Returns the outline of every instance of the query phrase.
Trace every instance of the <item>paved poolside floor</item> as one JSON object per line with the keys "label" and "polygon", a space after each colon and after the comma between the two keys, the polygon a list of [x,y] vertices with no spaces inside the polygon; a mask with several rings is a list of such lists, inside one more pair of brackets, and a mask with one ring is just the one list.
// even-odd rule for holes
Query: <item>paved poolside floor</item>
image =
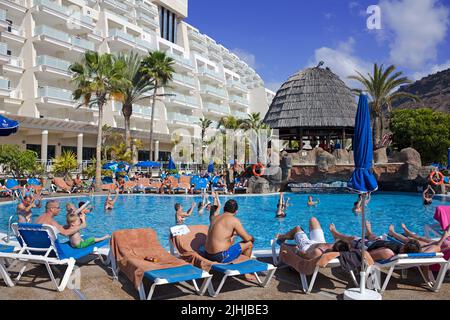
{"label": "paved poolside floor", "polygon": [[[126,300],[139,300],[138,292],[124,275],[120,274],[119,281],[112,281],[112,274],[110,269],[104,266],[98,259],[85,261],[81,268],[81,289],[77,292],[68,288],[63,292],[56,292],[53,288],[44,266],[32,266],[25,272],[17,286],[10,288],[5,286],[4,282],[0,279],[0,299],[16,299],[25,300],[29,299],[48,300],[76,300],[80,299],[95,300],[115,299]],[[228,279],[220,295],[213,299],[229,300],[341,300],[345,289],[353,286],[348,284],[350,278],[347,274],[339,269],[325,269],[321,271],[316,281],[312,294],[306,295],[299,290],[300,283],[298,274],[288,268],[277,269],[274,277],[268,287],[262,288],[241,279]],[[386,300],[431,300],[450,299],[450,277],[446,278],[440,291],[436,293],[427,290],[417,270],[409,270],[407,279],[401,279],[399,274],[395,272],[383,297]],[[155,300],[161,299],[168,300],[214,300],[207,295],[201,297],[191,293],[190,285],[181,284],[177,285],[166,285],[157,287],[154,296]],[[217,288],[218,278],[213,280],[213,284]],[[147,282],[145,286],[148,293],[149,286]]]}

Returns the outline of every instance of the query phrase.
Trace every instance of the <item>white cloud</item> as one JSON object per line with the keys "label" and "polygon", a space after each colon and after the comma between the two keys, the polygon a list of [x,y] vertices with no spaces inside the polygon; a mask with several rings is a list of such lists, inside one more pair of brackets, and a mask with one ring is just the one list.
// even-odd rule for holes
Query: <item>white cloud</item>
{"label": "white cloud", "polygon": [[388,32],[388,40],[390,43],[390,59],[392,63],[408,67],[414,70],[421,70],[424,65],[434,62],[437,55],[437,46],[445,39],[449,22],[449,9],[442,5],[436,0],[382,0],[380,3],[381,10],[382,27],[388,29],[383,32]]}
{"label": "white cloud", "polygon": [[234,49],[230,51],[235,54],[242,60],[248,64],[251,68],[256,69],[256,59],[255,55],[243,49],[237,48]]}
{"label": "white cloud", "polygon": [[314,61],[309,64],[311,66],[316,66],[320,61],[324,61],[324,67],[329,67],[333,73],[334,73],[351,88],[361,87],[358,81],[348,79],[349,76],[356,75],[355,70],[365,75],[370,72],[372,64],[361,59],[353,54],[353,50],[355,43],[355,41],[351,36],[347,41],[339,43],[336,49],[327,47],[323,47],[315,50]]}
{"label": "white cloud", "polygon": [[442,64],[436,64],[429,67],[425,70],[419,71],[413,74],[412,77],[415,80],[419,80],[429,75],[437,73],[437,72],[445,70],[450,68],[450,60],[449,60]]}

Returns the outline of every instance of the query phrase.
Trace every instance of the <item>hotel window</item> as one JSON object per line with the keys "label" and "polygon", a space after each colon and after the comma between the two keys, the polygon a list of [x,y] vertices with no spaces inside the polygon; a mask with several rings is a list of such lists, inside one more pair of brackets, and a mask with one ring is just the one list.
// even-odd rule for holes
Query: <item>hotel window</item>
{"label": "hotel window", "polygon": [[177,42],[176,41],[177,19],[176,14],[167,9],[163,7],[161,7],[160,16],[160,23],[161,37],[173,43]]}

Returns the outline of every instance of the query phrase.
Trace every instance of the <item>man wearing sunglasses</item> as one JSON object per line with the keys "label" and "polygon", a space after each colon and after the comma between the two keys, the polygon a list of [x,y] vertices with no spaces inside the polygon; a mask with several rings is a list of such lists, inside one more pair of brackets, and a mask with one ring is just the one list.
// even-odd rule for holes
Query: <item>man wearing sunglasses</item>
{"label": "man wearing sunglasses", "polygon": [[59,233],[64,236],[69,236],[73,234],[86,227],[85,219],[81,219],[82,223],[78,226],[69,228],[65,228],[53,219],[58,215],[61,209],[58,201],[54,200],[51,200],[46,203],[45,211],[42,215],[37,218],[36,223],[39,224],[47,224],[52,226],[56,228]]}

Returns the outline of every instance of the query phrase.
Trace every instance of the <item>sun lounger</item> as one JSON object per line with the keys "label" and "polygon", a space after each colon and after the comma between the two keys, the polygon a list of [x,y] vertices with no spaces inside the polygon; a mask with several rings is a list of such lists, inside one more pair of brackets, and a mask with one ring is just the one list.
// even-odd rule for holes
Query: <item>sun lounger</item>
{"label": "sun lounger", "polygon": [[[279,266],[282,264],[286,264],[294,269],[300,274],[300,278],[303,291],[307,294],[311,293],[315,283],[315,281],[320,270],[324,268],[333,268],[340,267],[340,262],[338,258],[340,254],[337,252],[331,252],[325,253],[314,259],[308,260],[301,257],[296,253],[296,244],[283,243],[275,239],[271,239],[272,256],[274,265]],[[366,262],[369,266],[374,264],[370,256],[366,253]],[[358,285],[356,278],[353,272],[349,272],[354,283]],[[311,274],[311,280],[309,284],[307,278]],[[280,246],[279,253],[277,253],[277,247]]]}
{"label": "sun lounger", "polygon": [[[4,280],[8,286],[10,279],[10,277],[8,273],[8,269],[7,269],[9,264],[6,258],[0,258],[0,279],[4,279]],[[10,246],[0,245],[0,253],[10,253],[14,252],[14,247]]]}
{"label": "sun lounger", "polygon": [[[423,279],[431,289],[431,290],[436,292],[440,289],[450,262],[444,259],[444,253],[436,253],[422,253],[400,254],[396,255],[389,259],[377,261],[375,262],[375,266],[381,269],[389,269],[385,280],[380,290],[380,294],[384,292],[395,269],[405,269],[413,267],[417,267]],[[428,272],[432,283],[428,282],[420,267],[435,265],[436,264],[440,265],[440,270],[435,281],[431,271]]]}
{"label": "sun lounger", "polygon": [[19,198],[20,194],[20,189],[21,187],[17,179],[6,179],[5,182],[5,186],[6,188],[14,197]]}
{"label": "sun lounger", "polygon": [[[205,243],[209,226],[200,225],[202,226],[189,226],[190,233],[174,236],[170,235],[171,252],[175,254],[175,248],[182,259],[197,267],[209,272],[211,270],[220,273],[223,278],[215,291],[212,283],[208,288],[208,292],[212,297],[216,297],[220,292],[227,278],[248,274],[255,274],[258,284],[262,287],[266,287],[275,273],[276,269],[273,265],[256,260],[253,260],[243,255],[230,264],[223,264],[211,261],[203,257],[200,253],[200,247]],[[258,272],[267,273],[263,282],[259,277]]]}
{"label": "sun lounger", "polygon": [[61,178],[55,177],[52,181],[53,184],[57,187],[57,191],[59,191],[66,192],[70,194],[71,192],[71,187]]}
{"label": "sun lounger", "polygon": [[[0,269],[5,280],[8,286],[12,287],[18,282],[29,263],[41,264],[45,265],[51,279],[57,291],[63,291],[67,285],[77,259],[93,254],[97,254],[103,262],[103,259],[97,249],[108,244],[109,240],[103,241],[82,249],[78,249],[72,248],[68,242],[60,242],[57,236],[57,232],[55,228],[49,225],[34,224],[28,223],[15,223],[11,226],[21,246],[20,250],[16,253],[6,252],[0,252]],[[15,280],[12,280],[6,271],[5,259],[11,259],[15,263],[24,264]],[[66,269],[59,283],[57,281],[51,268],[55,266],[66,266]]]}
{"label": "sun lounger", "polygon": [[205,178],[200,178],[194,182],[194,192],[198,192],[203,193],[207,191],[208,187],[208,180]]}
{"label": "sun lounger", "polygon": [[[119,270],[122,271],[133,284],[138,291],[141,300],[145,299],[150,300],[153,295],[155,287],[159,285],[169,284],[188,281],[192,281],[194,286],[194,291],[198,294],[203,295],[211,280],[211,274],[193,266],[184,261],[173,256],[164,249],[160,244],[156,232],[148,228],[146,229],[138,229],[120,230],[113,233],[111,244],[110,256],[112,264],[112,267],[116,280]],[[153,283],[148,294],[146,295],[143,283],[143,278],[146,278]],[[203,279],[202,287],[199,290],[196,280]]]}
{"label": "sun lounger", "polygon": [[213,191],[227,193],[227,189],[226,186],[218,186],[217,184],[220,178],[220,176],[215,176],[211,181],[211,190]]}

